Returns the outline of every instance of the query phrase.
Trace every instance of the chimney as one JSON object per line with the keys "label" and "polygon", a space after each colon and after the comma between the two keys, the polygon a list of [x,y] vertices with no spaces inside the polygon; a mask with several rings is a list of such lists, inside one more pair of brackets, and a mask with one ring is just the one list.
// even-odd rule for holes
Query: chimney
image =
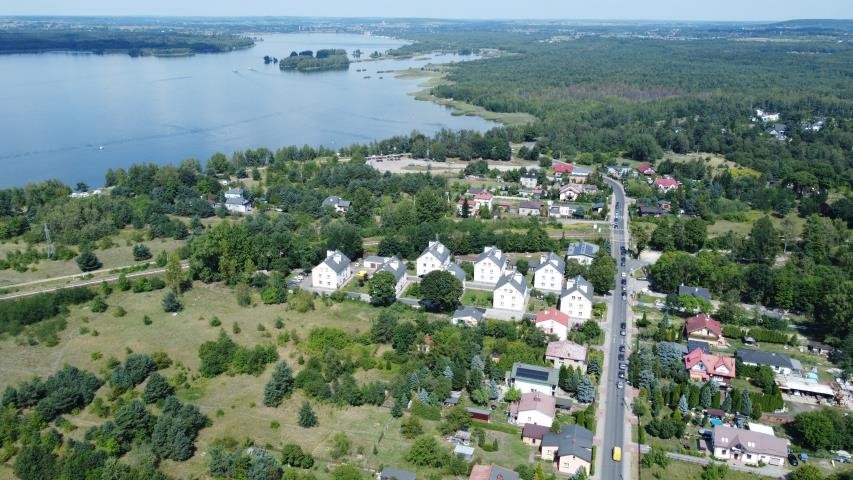
{"label": "chimney", "polygon": [[490,246],[484,246],[483,251],[484,253],[489,251],[491,249],[495,247]]}
{"label": "chimney", "polygon": [[428,248],[432,248],[436,243],[439,243],[436,241],[429,241],[428,244]]}
{"label": "chimney", "polygon": [[327,250],[326,253],[326,258],[333,256],[335,253],[335,251],[331,250]]}
{"label": "chimney", "polygon": [[522,274],[518,272],[517,272],[513,274],[513,277],[515,281],[520,283],[523,282],[524,278]]}
{"label": "chimney", "polygon": [[541,257],[540,255],[540,260],[539,262],[540,266],[545,264],[546,262],[546,257],[547,256],[543,255]]}

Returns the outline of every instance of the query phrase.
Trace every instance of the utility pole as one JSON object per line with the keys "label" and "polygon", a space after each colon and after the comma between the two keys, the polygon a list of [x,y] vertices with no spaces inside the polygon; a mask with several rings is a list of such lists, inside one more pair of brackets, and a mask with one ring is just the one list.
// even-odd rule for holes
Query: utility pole
{"label": "utility pole", "polygon": [[49,229],[47,223],[44,223],[44,229],[45,237],[47,245],[47,255],[48,259],[52,259],[55,254],[54,247],[51,240]]}

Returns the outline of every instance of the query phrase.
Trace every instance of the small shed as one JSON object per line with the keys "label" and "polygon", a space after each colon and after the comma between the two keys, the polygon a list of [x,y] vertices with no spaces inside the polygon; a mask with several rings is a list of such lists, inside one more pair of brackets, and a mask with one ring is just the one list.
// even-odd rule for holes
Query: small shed
{"label": "small shed", "polygon": [[726,415],[724,411],[720,409],[716,409],[711,408],[707,409],[707,414],[709,418],[714,418],[723,419]]}
{"label": "small shed", "polygon": [[460,445],[456,445],[453,451],[455,455],[462,457],[465,461],[470,462],[473,458],[474,453],[475,449],[470,446]]}
{"label": "small shed", "polygon": [[490,420],[491,411],[489,410],[481,409],[473,407],[467,407],[466,410],[470,416],[474,419],[489,422]]}

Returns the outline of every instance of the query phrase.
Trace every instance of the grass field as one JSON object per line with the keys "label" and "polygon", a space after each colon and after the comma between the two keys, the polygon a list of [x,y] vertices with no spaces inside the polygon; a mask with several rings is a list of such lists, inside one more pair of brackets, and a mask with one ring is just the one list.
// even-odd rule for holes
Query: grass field
{"label": "grass field", "polygon": [[492,291],[465,289],[461,301],[462,305],[477,306],[479,307],[492,308]]}
{"label": "grass field", "polygon": [[[719,236],[731,231],[740,235],[747,235],[751,229],[754,222],[766,215],[762,212],[757,210],[751,210],[746,213],[746,222],[736,222],[720,219],[708,227],[708,237],[714,237]],[[797,236],[801,234],[805,219],[799,217],[796,212],[791,212],[785,218],[789,219],[793,224],[793,228]],[[771,215],[770,217],[774,227],[778,230],[782,230],[784,219]]]}
{"label": "grass field", "polygon": [[[703,469],[702,465],[676,461],[670,461],[667,469],[662,469],[658,466],[655,466],[650,469],[642,469],[645,478],[651,475],[651,478],[682,479],[697,479],[701,477]],[[751,480],[766,479],[767,477],[757,475],[733,470],[729,469],[725,480]]]}

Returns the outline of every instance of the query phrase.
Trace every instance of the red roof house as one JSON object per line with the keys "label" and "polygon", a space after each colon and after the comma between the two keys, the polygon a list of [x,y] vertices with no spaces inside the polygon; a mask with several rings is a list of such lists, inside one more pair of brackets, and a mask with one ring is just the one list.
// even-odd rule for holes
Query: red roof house
{"label": "red roof house", "polygon": [[571,174],[574,168],[572,164],[560,162],[555,162],[553,165],[554,172],[557,177],[563,174]]}
{"label": "red roof house", "polygon": [[644,162],[636,166],[636,170],[640,173],[646,175],[653,175],[655,172],[650,163],[648,162]]}
{"label": "red roof house", "polygon": [[659,190],[663,192],[668,192],[677,189],[680,185],[678,181],[674,179],[670,178],[659,178],[654,181],[654,186]]}
{"label": "red roof house", "polygon": [[569,315],[568,315],[553,307],[536,313],[535,326],[545,333],[555,335],[561,340],[565,340],[572,325]]}
{"label": "red roof house", "polygon": [[702,340],[713,339],[718,341],[722,341],[722,328],[720,322],[703,313],[686,319],[685,326],[685,330],[688,337]]}
{"label": "red roof house", "polygon": [[735,378],[736,373],[735,368],[735,358],[721,356],[705,353],[701,348],[697,348],[684,356],[685,367],[688,371],[691,379],[702,381],[706,381],[713,378],[723,383],[727,383],[728,379]]}

